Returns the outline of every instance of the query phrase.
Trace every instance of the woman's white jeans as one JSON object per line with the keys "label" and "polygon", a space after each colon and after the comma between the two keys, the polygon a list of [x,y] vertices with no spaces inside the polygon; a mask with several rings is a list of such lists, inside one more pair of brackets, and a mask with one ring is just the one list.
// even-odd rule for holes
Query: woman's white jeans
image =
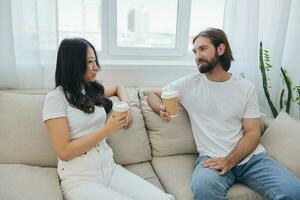
{"label": "woman's white jeans", "polygon": [[101,141],[97,146],[81,156],[80,156],[68,161],[58,161],[58,166],[57,170],[61,180],[61,185],[65,199],[68,200],[141,200],[174,200],[174,197],[165,193],[157,187],[146,181],[142,178],[130,172],[119,165],[115,164],[112,151],[105,141]]}

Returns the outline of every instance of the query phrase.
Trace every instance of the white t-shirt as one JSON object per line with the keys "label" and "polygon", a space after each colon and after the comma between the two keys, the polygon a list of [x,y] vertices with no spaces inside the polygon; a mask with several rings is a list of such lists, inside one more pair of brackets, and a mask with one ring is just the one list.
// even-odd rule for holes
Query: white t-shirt
{"label": "white t-shirt", "polygon": [[[179,79],[169,84],[162,89],[165,90],[176,90],[179,94],[179,100],[186,110],[189,116],[198,153],[213,157],[225,157],[232,151],[244,134],[242,123],[242,118],[256,118],[260,116],[257,94],[254,85],[245,79],[232,75],[230,79],[224,82],[214,82],[207,79],[205,75],[198,72],[198,73],[189,75]],[[255,150],[247,157],[238,164],[242,164],[248,161],[252,155],[266,151],[260,143]]]}
{"label": "white t-shirt", "polygon": [[47,94],[44,101],[43,111],[42,112],[44,122],[49,119],[61,117],[66,117],[68,122],[70,137],[72,139],[78,138],[82,136],[100,129],[100,128],[104,126],[106,117],[106,113],[104,108],[99,106],[95,106],[95,110],[94,113],[88,114],[85,113],[81,110],[77,108],[71,106],[65,97],[62,87],[59,86],[55,89]]}

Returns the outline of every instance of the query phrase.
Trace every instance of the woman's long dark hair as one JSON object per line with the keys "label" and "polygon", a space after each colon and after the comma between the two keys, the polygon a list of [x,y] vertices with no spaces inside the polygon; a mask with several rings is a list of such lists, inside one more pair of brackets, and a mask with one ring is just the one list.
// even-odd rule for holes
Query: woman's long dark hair
{"label": "woman's long dark hair", "polygon": [[[107,114],[111,110],[112,106],[112,102],[108,98],[104,97],[104,87],[100,83],[96,82],[88,82],[84,80],[84,75],[87,69],[87,53],[88,47],[92,48],[95,54],[96,58],[96,64],[100,70],[100,67],[95,49],[91,43],[84,39],[80,38],[75,38],[71,39],[64,39],[61,43],[58,50],[56,68],[55,77],[56,87],[61,86],[63,89],[66,98],[71,106],[75,107],[87,113],[93,113],[95,109],[95,105],[104,107]],[[82,93],[83,88],[86,92]]]}

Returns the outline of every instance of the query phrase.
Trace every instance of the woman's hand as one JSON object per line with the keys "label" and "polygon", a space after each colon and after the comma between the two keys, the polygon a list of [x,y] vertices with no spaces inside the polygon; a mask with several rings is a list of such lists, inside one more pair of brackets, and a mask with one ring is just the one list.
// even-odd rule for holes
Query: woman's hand
{"label": "woman's hand", "polygon": [[127,126],[128,122],[127,121],[127,112],[119,115],[114,116],[114,114],[111,115],[106,122],[105,127],[104,127],[108,133],[107,135],[111,134],[112,133],[116,132],[122,129]]}
{"label": "woman's hand", "polygon": [[127,113],[127,118],[126,116],[127,124],[123,127],[126,129],[127,129],[132,125],[133,121],[133,117],[130,108]]}

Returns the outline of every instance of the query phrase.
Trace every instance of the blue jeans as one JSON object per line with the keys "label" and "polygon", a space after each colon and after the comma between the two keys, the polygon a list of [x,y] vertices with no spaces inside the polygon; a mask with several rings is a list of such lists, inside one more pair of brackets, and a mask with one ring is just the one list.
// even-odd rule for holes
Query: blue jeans
{"label": "blue jeans", "polygon": [[266,198],[274,200],[300,200],[300,182],[293,174],[280,164],[264,153],[255,155],[246,163],[235,167],[223,176],[218,175],[218,170],[205,168],[201,167],[201,163],[210,157],[206,156],[199,156],[196,161],[196,167],[193,173],[191,186],[195,200],[228,200],[226,194],[229,188],[236,182],[242,183],[256,191]]}

